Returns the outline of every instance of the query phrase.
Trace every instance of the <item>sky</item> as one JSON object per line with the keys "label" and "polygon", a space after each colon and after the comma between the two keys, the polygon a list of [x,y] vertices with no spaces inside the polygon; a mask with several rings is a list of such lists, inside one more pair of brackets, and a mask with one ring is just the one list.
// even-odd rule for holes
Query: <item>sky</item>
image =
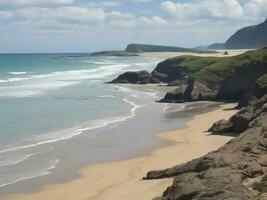
{"label": "sky", "polygon": [[217,42],[224,42],[232,34],[241,27],[261,23],[267,16],[267,0],[0,0],[0,53],[12,53],[73,52],[89,52],[103,50],[115,50],[124,49],[128,43],[142,43],[168,45],[184,47],[192,47],[206,45]]}

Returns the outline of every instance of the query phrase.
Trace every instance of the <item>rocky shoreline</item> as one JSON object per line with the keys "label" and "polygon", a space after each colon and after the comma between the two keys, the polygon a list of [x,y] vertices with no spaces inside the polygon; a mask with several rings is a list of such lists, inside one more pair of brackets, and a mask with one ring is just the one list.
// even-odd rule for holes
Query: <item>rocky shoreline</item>
{"label": "rocky shoreline", "polygon": [[175,90],[167,93],[160,101],[166,103],[177,103],[189,101],[201,101],[205,100],[218,101],[227,101],[225,102],[237,101],[240,103],[240,107],[247,105],[249,100],[255,97],[260,97],[266,91],[267,85],[266,79],[264,78],[267,71],[266,64],[267,66],[267,48],[263,48],[255,51],[249,51],[243,54],[237,56],[220,58],[216,57],[181,56],[168,59],[158,64],[156,68],[150,73],[148,71],[126,72],[121,75],[109,83],[111,83],[152,84],[157,84],[162,83],[171,86],[178,86]]}
{"label": "rocky shoreline", "polygon": [[[267,172],[267,95],[258,101],[242,109],[229,120],[230,127],[225,128],[226,121],[221,121],[214,124],[210,130],[218,134],[236,133],[237,137],[216,151],[210,153],[198,159],[193,160],[185,164],[172,167],[164,170],[150,171],[144,179],[148,180],[153,179],[158,179],[174,177],[174,181],[172,185],[165,190],[162,196],[156,199],[169,200],[180,200],[191,199],[202,200],[233,199],[237,200],[260,199],[265,199],[264,194],[253,189],[253,184],[245,187],[244,182],[248,179],[264,176]],[[266,185],[264,185],[262,191],[266,191]]]}
{"label": "rocky shoreline", "polygon": [[245,182],[250,179],[264,176],[267,172],[267,95],[265,95],[267,90],[267,80],[266,76],[267,70],[267,47],[263,49],[252,51],[236,56],[228,58],[223,58],[187,56],[183,56],[172,58],[162,62],[150,73],[146,71],[130,72],[126,72],[109,83],[154,84],[163,83],[167,85],[177,85],[176,89],[166,94],[159,102],[177,103],[181,102],[206,100],[239,102],[240,111],[228,120],[221,120],[215,123],[208,131],[218,134],[233,134],[237,137],[225,145],[221,148],[202,157],[191,161],[187,163],[162,170],[151,171],[143,178],[146,180],[168,178],[174,178],[173,184],[165,190],[161,197],[156,198],[163,200],[215,200],[219,199],[230,200],[240,200],[255,199],[262,200],[266,198],[263,191],[267,191],[265,182],[257,183],[262,185],[260,190],[255,189],[255,183],[245,186]]}

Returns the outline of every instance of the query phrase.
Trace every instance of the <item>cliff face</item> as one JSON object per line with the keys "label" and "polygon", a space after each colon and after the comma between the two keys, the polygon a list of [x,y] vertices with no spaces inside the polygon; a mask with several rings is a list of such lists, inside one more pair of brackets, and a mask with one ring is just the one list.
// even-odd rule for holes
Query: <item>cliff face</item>
{"label": "cliff face", "polygon": [[188,78],[188,85],[184,92],[176,93],[176,94],[172,92],[167,94],[161,101],[164,102],[199,101],[197,100],[218,100],[222,101],[227,100],[233,100],[238,101],[242,99],[245,95],[251,91],[256,83],[257,79],[267,73],[267,47],[262,49],[248,52],[244,54],[238,56],[226,58],[221,58],[214,61],[204,67],[200,70],[193,74],[189,80]]}
{"label": "cliff face", "polygon": [[[176,85],[187,84],[188,79],[195,73],[210,64],[215,62],[220,58],[207,57],[185,56],[181,56],[179,57],[171,58],[164,61],[158,64],[158,65],[153,71],[150,75],[146,82],[149,83],[160,83],[158,82],[166,83],[170,85]],[[112,81],[110,82],[115,83],[143,83],[143,78],[139,75],[144,74],[144,71],[140,71],[138,72],[127,72],[121,75]],[[140,76],[140,79],[133,82],[132,80],[133,76],[137,77]]]}
{"label": "cliff face", "polygon": [[221,148],[202,157],[181,165],[175,166],[167,169],[148,172],[147,176],[143,179],[157,179],[174,177],[174,181],[172,185],[165,190],[162,196],[156,199],[167,200],[216,200],[220,199],[227,200],[242,200],[257,199],[255,198],[261,199],[261,194],[245,186],[244,182],[248,179],[261,176],[267,173],[267,96],[264,96],[259,100],[243,109],[231,118],[229,123],[231,127],[230,129],[222,129],[220,133],[225,132],[231,132],[236,129],[233,127],[239,127],[243,124],[242,129],[235,133],[239,135]]}

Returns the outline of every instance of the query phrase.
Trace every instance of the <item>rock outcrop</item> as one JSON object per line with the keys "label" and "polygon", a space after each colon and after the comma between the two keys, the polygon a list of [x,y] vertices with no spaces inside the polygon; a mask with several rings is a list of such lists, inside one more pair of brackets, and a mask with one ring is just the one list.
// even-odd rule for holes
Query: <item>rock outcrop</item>
{"label": "rock outcrop", "polygon": [[[158,64],[156,68],[152,71],[151,76],[151,80],[150,78],[149,83],[156,83],[160,82],[165,83],[169,85],[179,85],[179,86],[183,85],[187,85],[188,79],[198,71],[211,64],[219,60],[219,58],[209,57],[186,56],[179,56],[181,57],[176,57],[168,59]],[[131,74],[135,77],[136,72],[126,72],[127,74]],[[115,80],[117,80],[121,79],[119,77],[112,81],[110,82],[118,82]],[[122,81],[119,83],[128,83],[132,81],[126,81],[122,82]],[[141,78],[140,80],[135,82],[142,82]],[[131,79],[130,75],[128,78]]]}
{"label": "rock outcrop", "polygon": [[[237,56],[224,58],[220,58],[208,64],[200,70],[196,71],[195,73],[191,74],[191,78],[187,79],[188,85],[183,94],[171,95],[174,97],[170,99],[170,94],[167,94],[160,102],[171,102],[192,101],[205,100],[228,101],[238,101],[242,99],[244,95],[250,92],[256,83],[259,78],[267,73],[267,47],[259,50],[251,51],[245,53]],[[170,93],[174,93],[174,91]]]}
{"label": "rock outcrop", "polygon": [[153,179],[158,179],[174,177],[174,181],[172,185],[166,189],[161,197],[156,199],[161,200],[245,200],[255,199],[255,192],[243,184],[245,180],[263,175],[267,173],[267,111],[266,107],[267,101],[267,95],[242,110],[232,118],[231,122],[225,121],[221,121],[212,127],[216,131],[219,129],[224,132],[235,130],[242,131],[238,136],[219,149],[208,154],[202,157],[181,165],[175,166],[167,169],[148,172],[144,179],[148,180]]}
{"label": "rock outcrop", "polygon": [[156,83],[160,83],[160,81],[154,77],[147,71],[143,70],[143,71],[130,72],[126,72],[119,76],[117,78],[110,82],[111,83],[122,83],[139,84]]}

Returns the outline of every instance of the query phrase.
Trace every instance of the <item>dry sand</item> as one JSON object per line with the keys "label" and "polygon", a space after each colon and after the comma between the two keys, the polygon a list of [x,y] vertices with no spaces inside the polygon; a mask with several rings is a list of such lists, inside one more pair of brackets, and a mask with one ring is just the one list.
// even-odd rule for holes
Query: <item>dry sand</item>
{"label": "dry sand", "polygon": [[[141,56],[156,57],[160,57],[167,58],[179,56],[188,55],[196,56],[207,57],[211,56],[212,57],[224,57],[235,56],[243,53],[247,51],[249,51],[249,49],[246,50],[244,49],[240,50],[216,50],[217,53],[199,53],[181,52],[154,52],[140,53]],[[227,51],[229,53],[226,55],[223,53]]]}
{"label": "dry sand", "polygon": [[160,195],[172,182],[171,178],[169,179],[146,181],[140,179],[150,170],[167,168],[175,165],[180,164],[201,156],[211,151],[219,148],[232,138],[228,136],[209,135],[206,131],[211,125],[214,122],[220,119],[227,119],[237,111],[228,108],[234,108],[234,104],[225,104],[219,108],[207,113],[196,115],[191,121],[186,124],[185,128],[157,135],[162,139],[172,141],[172,145],[165,147],[158,148],[149,154],[138,158],[114,162],[89,165],[80,171],[80,176],[75,179],[65,183],[52,185],[47,186],[34,193],[26,194],[11,195],[0,199],[7,200],[108,200],[112,199],[137,200],[150,200],[155,197]]}

